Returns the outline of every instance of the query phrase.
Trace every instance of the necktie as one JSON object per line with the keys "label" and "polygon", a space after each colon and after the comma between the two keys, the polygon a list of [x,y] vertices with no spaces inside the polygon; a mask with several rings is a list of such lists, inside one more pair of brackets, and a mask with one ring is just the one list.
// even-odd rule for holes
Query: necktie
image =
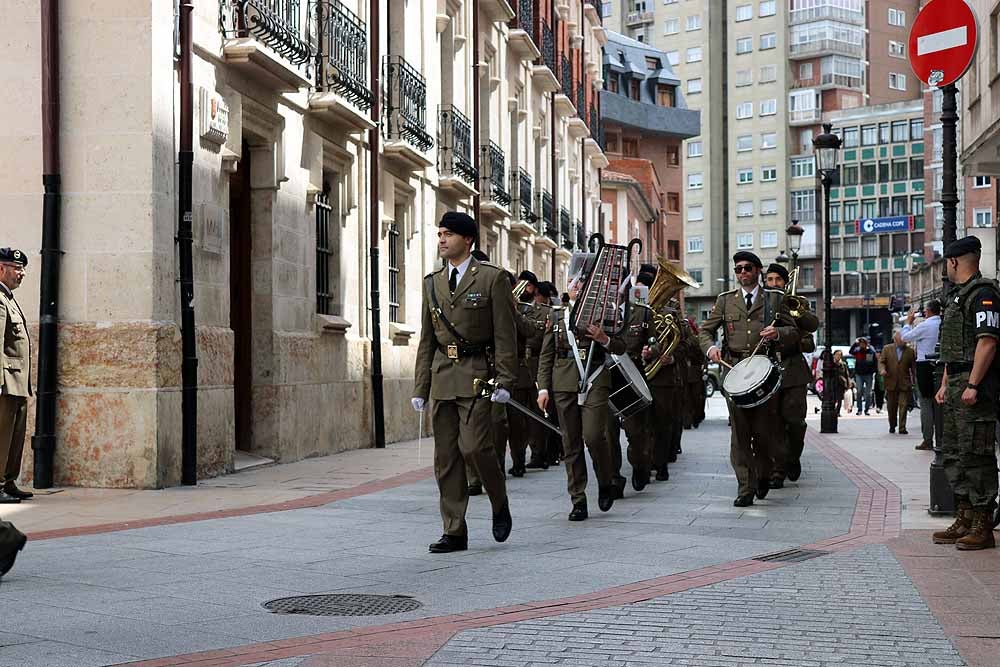
{"label": "necktie", "polygon": [[457,287],[458,269],[453,267],[449,280],[449,288],[451,293],[453,294]]}
{"label": "necktie", "polygon": [[750,308],[751,309],[753,301],[753,295],[751,294],[746,294],[745,296],[746,302],[746,306],[749,313]]}

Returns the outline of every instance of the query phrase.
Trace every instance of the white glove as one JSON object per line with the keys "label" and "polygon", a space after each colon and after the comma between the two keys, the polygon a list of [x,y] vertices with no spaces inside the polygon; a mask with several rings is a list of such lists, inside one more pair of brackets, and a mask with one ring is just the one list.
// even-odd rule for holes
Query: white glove
{"label": "white glove", "polygon": [[497,387],[499,388],[494,389],[491,395],[491,402],[502,404],[504,404],[510,401],[511,395],[509,391],[501,387]]}
{"label": "white glove", "polygon": [[411,404],[414,410],[418,412],[424,412],[426,402],[425,399],[418,397],[412,397],[411,400]]}

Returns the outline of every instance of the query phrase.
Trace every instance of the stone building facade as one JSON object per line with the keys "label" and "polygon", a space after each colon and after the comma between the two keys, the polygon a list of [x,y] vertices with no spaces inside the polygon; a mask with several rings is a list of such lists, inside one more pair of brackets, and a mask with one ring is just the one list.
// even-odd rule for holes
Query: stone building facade
{"label": "stone building facade", "polygon": [[[382,346],[386,440],[415,438],[418,424],[409,404],[419,323],[422,276],[437,268],[436,221],[448,210],[480,211],[480,245],[498,264],[564,276],[571,249],[599,224],[599,168],[604,166],[597,93],[605,36],[596,7],[590,3],[489,0],[451,0],[437,4],[384,0],[379,6],[381,33],[373,39],[369,4],[358,0],[311,2],[304,0],[196,2],[193,16],[195,301],[199,366],[198,473],[201,478],[232,471],[243,459],[295,460],[373,444],[371,346]],[[61,19],[63,198],[57,485],[151,488],[178,484],[180,477],[180,323],[176,260],[178,95],[175,7],[169,2],[98,3],[64,0]],[[41,94],[38,4],[15,3],[6,14],[17,57],[0,66],[8,91],[0,110],[8,141],[0,193],[3,244],[24,248],[32,258],[29,277],[17,294],[29,319],[37,312],[41,206],[41,131],[37,113]],[[377,215],[382,340],[371,340],[370,228]],[[379,207],[371,210],[370,130],[380,131]],[[380,87],[373,91],[369,52],[378,49]],[[377,126],[369,116],[375,94],[383,107]],[[480,62],[473,62],[473,40],[478,40]],[[21,479],[31,480],[29,459]]]}

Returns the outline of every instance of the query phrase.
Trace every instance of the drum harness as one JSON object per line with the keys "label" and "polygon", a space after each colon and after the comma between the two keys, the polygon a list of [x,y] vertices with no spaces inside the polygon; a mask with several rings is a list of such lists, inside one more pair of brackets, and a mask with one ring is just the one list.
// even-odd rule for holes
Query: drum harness
{"label": "drum harness", "polygon": [[578,396],[578,405],[582,406],[585,402],[593,383],[604,368],[604,364],[590,375],[590,368],[596,343],[592,341],[587,356],[587,363],[585,367],[580,358],[580,353],[576,338],[570,326],[570,312],[568,308],[564,308],[564,322],[567,339],[572,350],[574,359],[577,366],[580,377]]}

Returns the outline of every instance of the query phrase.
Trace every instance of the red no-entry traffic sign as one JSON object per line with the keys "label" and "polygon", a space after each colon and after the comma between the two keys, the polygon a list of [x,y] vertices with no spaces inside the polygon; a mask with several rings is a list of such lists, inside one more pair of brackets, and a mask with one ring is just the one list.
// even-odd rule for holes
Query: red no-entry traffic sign
{"label": "red no-entry traffic sign", "polygon": [[964,0],[932,0],[919,12],[910,31],[908,51],[909,61],[914,72],[919,79],[929,85],[940,87],[953,83],[961,77],[973,62],[978,42],[978,24],[974,12]]}

